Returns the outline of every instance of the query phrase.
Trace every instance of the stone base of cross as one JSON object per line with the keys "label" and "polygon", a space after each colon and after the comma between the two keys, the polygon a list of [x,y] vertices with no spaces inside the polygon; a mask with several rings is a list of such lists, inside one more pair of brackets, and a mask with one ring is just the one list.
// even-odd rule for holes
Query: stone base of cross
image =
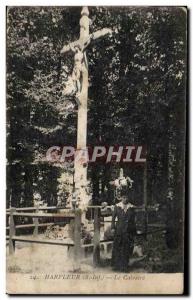
{"label": "stone base of cross", "polygon": [[[80,25],[80,35],[79,39],[69,44],[64,46],[61,51],[61,54],[65,54],[66,52],[71,51],[74,53],[74,66],[70,81],[73,86],[68,90],[76,90],[75,98],[78,105],[78,113],[77,136],[77,153],[86,150],[87,128],[87,111],[88,89],[88,63],[86,55],[86,48],[90,45],[91,41],[93,41],[106,35],[113,33],[111,29],[104,28],[91,34],[89,32],[90,19],[89,18],[89,12],[87,7],[83,7],[81,12]],[[75,159],[74,172],[75,192],[74,202],[77,202],[82,210],[86,210],[86,208],[90,199],[89,192],[87,177],[87,165],[84,161]]]}

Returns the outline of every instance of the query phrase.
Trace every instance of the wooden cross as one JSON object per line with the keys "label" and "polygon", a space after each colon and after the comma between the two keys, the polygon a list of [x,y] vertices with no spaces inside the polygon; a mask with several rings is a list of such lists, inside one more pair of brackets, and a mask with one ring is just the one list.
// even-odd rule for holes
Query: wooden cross
{"label": "wooden cross", "polygon": [[[69,51],[73,51],[75,54],[75,63],[78,66],[74,66],[74,76],[79,76],[77,74],[80,70],[76,70],[80,67],[80,62],[76,63],[76,55],[82,58],[81,65],[81,74],[80,79],[82,84],[77,83],[79,90],[76,96],[78,105],[78,112],[77,135],[77,151],[86,151],[87,127],[87,112],[88,90],[88,64],[86,56],[86,47],[90,44],[92,40],[95,40],[113,32],[111,29],[104,28],[91,34],[89,32],[90,21],[89,16],[89,12],[88,7],[83,7],[81,12],[80,25],[80,35],[79,39],[69,44],[64,46],[61,51],[61,54],[64,54]],[[87,165],[82,161],[75,159],[74,171],[74,175],[75,189],[81,208],[86,208],[89,199],[87,190],[88,186],[87,177]]]}

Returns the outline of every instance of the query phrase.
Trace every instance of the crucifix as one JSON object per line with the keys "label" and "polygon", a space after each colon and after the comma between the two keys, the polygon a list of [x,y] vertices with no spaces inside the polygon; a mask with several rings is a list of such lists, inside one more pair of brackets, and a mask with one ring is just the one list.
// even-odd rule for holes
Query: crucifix
{"label": "crucifix", "polygon": [[82,157],[82,153],[86,152],[87,130],[87,112],[88,90],[88,63],[86,55],[86,49],[91,42],[92,41],[112,33],[111,29],[104,28],[95,32],[91,34],[89,32],[90,21],[89,16],[89,12],[88,7],[83,7],[81,12],[80,25],[80,34],[79,39],[69,44],[64,46],[61,51],[61,55],[71,51],[74,53],[74,66],[72,74],[69,79],[65,88],[64,93],[65,95],[74,93],[76,101],[78,105],[77,137],[77,147],[75,160],[74,165],[74,174],[75,192],[77,200],[79,203],[79,207],[84,210],[87,207],[89,199],[88,191],[87,170],[87,164],[86,160],[82,159],[76,159],[76,157]]}

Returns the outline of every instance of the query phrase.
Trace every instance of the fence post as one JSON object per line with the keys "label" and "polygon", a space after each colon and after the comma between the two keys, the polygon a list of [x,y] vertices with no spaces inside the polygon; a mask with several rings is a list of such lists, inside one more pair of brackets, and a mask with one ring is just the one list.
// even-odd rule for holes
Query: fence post
{"label": "fence post", "polygon": [[17,211],[16,210],[15,208],[10,208],[10,212],[9,225],[10,229],[9,230],[9,254],[12,255],[14,254],[15,250],[15,240],[13,239],[13,235],[14,237],[16,232],[15,227],[15,223],[13,213]]}
{"label": "fence post", "polygon": [[100,261],[100,210],[99,208],[95,208],[94,211],[94,233],[93,242],[94,246],[93,253],[93,263],[95,267],[99,265]]}
{"label": "fence post", "polygon": [[[34,228],[33,235],[36,236],[38,235],[38,229],[39,221],[37,217],[35,217],[34,219],[33,217],[33,222],[35,226]],[[36,205],[36,209],[35,212],[38,213],[39,211],[39,205]]]}
{"label": "fence post", "polygon": [[75,211],[74,228],[74,263],[74,268],[73,266],[74,271],[76,271],[80,270],[80,266],[81,250],[81,216],[82,213],[80,209],[76,209]]}

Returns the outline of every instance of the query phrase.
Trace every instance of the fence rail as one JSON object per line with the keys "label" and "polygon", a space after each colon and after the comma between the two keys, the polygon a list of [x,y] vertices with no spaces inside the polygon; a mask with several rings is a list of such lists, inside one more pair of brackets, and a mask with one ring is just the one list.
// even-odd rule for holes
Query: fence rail
{"label": "fence rail", "polygon": [[13,215],[14,216],[31,217],[34,218],[50,217],[63,218],[74,218],[75,216],[73,212],[71,211],[65,211],[67,212],[57,213],[40,213],[36,212],[34,213],[23,213],[14,212]]}
{"label": "fence rail", "polygon": [[[38,209],[40,211],[47,210],[51,210],[66,209],[70,209],[70,207],[60,207],[56,206],[44,207],[39,206]],[[37,207],[22,207],[18,208],[15,208],[16,211],[33,211],[37,209]],[[7,210],[6,208],[6,212],[9,213],[11,209],[12,208],[8,208]]]}
{"label": "fence rail", "polygon": [[[15,228],[18,229],[32,228],[36,226],[41,227],[45,227],[50,226],[56,224],[52,222],[53,223],[38,223],[37,225],[35,224],[27,224],[15,225]],[[8,230],[11,228],[8,226],[7,225],[6,230]],[[63,222],[59,222],[62,224],[63,224]]]}
{"label": "fence rail", "polygon": [[14,241],[27,242],[31,243],[48,244],[58,245],[69,246],[74,246],[74,243],[66,242],[62,240],[57,240],[45,239],[41,239],[29,237],[23,236],[12,236],[12,238]]}

